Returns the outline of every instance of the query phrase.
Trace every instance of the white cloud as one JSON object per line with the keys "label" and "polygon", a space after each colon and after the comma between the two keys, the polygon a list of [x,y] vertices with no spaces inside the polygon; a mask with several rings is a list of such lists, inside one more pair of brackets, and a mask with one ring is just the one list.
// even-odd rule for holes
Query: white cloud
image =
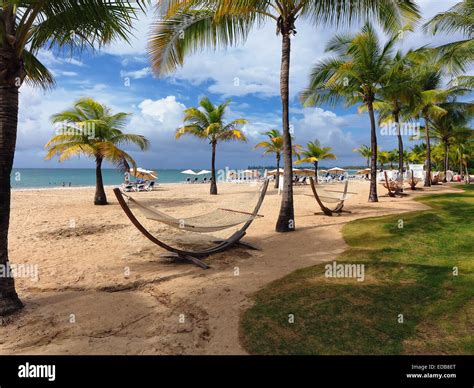
{"label": "white cloud", "polygon": [[133,79],[140,79],[145,78],[153,74],[150,67],[145,67],[143,68],[138,70],[132,71],[126,71],[122,70],[120,73],[122,78],[125,77],[129,77]]}
{"label": "white cloud", "polygon": [[177,101],[175,96],[166,96],[168,97],[157,100],[153,100],[149,99],[145,100],[138,105],[141,111],[144,116],[150,117],[158,121],[163,124],[174,127],[175,130],[180,123],[181,125],[186,106],[183,104]]}

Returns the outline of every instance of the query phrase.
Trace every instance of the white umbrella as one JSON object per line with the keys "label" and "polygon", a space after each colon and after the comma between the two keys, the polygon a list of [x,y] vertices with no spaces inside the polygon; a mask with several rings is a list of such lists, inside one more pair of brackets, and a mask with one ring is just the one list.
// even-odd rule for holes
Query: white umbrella
{"label": "white umbrella", "polygon": [[182,174],[191,175],[198,175],[197,173],[192,170],[188,169],[190,170],[186,170],[181,172]]}
{"label": "white umbrella", "polygon": [[149,180],[156,180],[158,175],[155,171],[148,170],[141,168],[137,168],[135,169],[130,169],[130,174],[135,177],[140,179]]}
{"label": "white umbrella", "polygon": [[347,171],[341,168],[335,167],[336,168],[329,169],[328,172],[338,174],[345,173],[343,172]]}
{"label": "white umbrella", "polygon": [[206,170],[202,170],[195,175],[202,175],[209,174],[212,172],[207,170]]}
{"label": "white umbrella", "polygon": [[[275,170],[270,171],[269,170],[268,175],[276,175],[277,171],[276,168]],[[294,168],[293,169],[293,173],[296,174],[301,171],[301,170]],[[280,168],[279,173],[281,174],[279,175],[284,175],[284,170]]]}

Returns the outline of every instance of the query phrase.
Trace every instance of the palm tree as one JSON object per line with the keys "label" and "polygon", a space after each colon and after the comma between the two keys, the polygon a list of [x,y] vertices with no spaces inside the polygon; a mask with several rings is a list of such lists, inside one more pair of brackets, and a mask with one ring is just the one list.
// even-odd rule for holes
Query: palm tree
{"label": "palm tree", "polygon": [[431,134],[430,137],[438,141],[442,145],[443,151],[444,182],[447,182],[447,172],[449,168],[449,156],[450,146],[456,138],[463,137],[468,137],[472,131],[468,126],[468,122],[473,110],[474,105],[467,103],[456,103],[456,107],[449,104],[443,105],[447,112],[445,115],[431,120],[430,127]]}
{"label": "palm tree", "polygon": [[84,98],[77,101],[72,108],[52,116],[52,122],[59,125],[58,132],[45,146],[48,152],[45,159],[50,160],[55,156],[59,156],[59,161],[62,162],[74,156],[84,155],[95,159],[96,169],[96,190],[94,200],[94,205],[107,205],[107,200],[103,184],[102,173],[102,167],[103,161],[109,161],[116,165],[122,172],[128,172],[131,164],[135,170],[136,164],[133,158],[118,146],[130,144],[135,144],[142,150],[146,150],[149,145],[148,139],[140,135],[122,133],[130,114],[122,113],[112,114],[111,109],[90,98]]}
{"label": "palm tree", "polygon": [[385,165],[389,162],[390,154],[388,151],[379,151],[377,156],[379,161],[381,170],[383,170]]}
{"label": "palm tree", "polygon": [[[36,57],[40,49],[70,48],[72,53],[88,48],[96,48],[120,38],[127,40],[127,36],[131,31],[136,11],[129,1],[66,0],[62,1],[32,1],[2,0],[0,12],[0,174],[0,256],[0,266],[8,266],[8,234],[10,214],[10,178],[15,150],[18,119],[19,89],[24,82],[46,89],[54,86],[54,77]],[[0,316],[8,315],[21,308],[22,304],[15,290],[13,277],[0,277]]]}
{"label": "palm tree", "polygon": [[367,163],[367,167],[370,167],[370,161],[372,154],[372,152],[371,147],[370,147],[366,145],[363,145],[358,148],[354,149],[353,152],[355,152],[359,153],[362,157],[366,159]]}
{"label": "palm tree", "polygon": [[[467,162],[473,158],[474,152],[473,143],[474,145],[474,130],[471,129],[469,132],[457,132],[453,140],[453,143],[455,151],[455,157],[457,161],[459,168],[459,173],[463,179],[465,173],[469,178],[468,166]],[[467,179],[467,183],[469,183],[469,179]]]}
{"label": "palm tree", "polygon": [[329,151],[332,151],[332,147],[322,147],[319,141],[315,140],[314,142],[308,142],[306,150],[302,151],[301,154],[303,156],[302,160],[299,155],[299,160],[294,164],[313,163],[315,170],[315,183],[318,184],[318,165],[319,161],[324,160],[335,160],[336,156]]}
{"label": "palm tree", "polygon": [[295,230],[292,176],[292,152],[289,116],[289,89],[291,46],[291,37],[297,34],[296,20],[301,17],[316,25],[343,25],[365,18],[373,17],[381,22],[385,30],[398,31],[404,19],[415,20],[419,17],[419,11],[413,0],[327,0],[323,1],[305,0],[244,0],[240,1],[218,0],[177,0],[165,2],[161,9],[149,42],[149,52],[152,59],[153,68],[157,73],[164,74],[173,70],[184,62],[185,56],[207,47],[214,49],[218,47],[229,46],[245,41],[254,25],[262,26],[264,22],[269,20],[276,24],[277,34],[281,36],[282,46],[280,84],[280,91],[282,103],[282,113],[284,172],[285,176],[281,207],[276,227],[276,232],[287,232]]}
{"label": "palm tree", "polygon": [[210,142],[212,149],[212,157],[211,166],[212,176],[210,190],[210,195],[217,195],[216,170],[215,166],[216,156],[216,147],[218,142],[235,141],[242,141],[246,142],[247,140],[243,132],[236,127],[247,124],[247,120],[240,118],[226,124],[224,121],[224,115],[231,101],[229,100],[224,103],[219,105],[214,105],[206,96],[199,101],[201,109],[195,108],[190,108],[185,110],[185,119],[184,117],[185,126],[177,129],[176,134],[177,139],[186,134],[192,135],[202,139],[206,139]]}
{"label": "palm tree", "polygon": [[455,103],[454,99],[457,95],[461,95],[470,92],[470,88],[458,85],[445,88],[442,87],[443,73],[441,64],[437,61],[437,57],[429,52],[422,51],[412,53],[411,57],[413,70],[419,87],[419,91],[415,96],[414,103],[409,114],[413,117],[419,117],[423,118],[425,124],[424,129],[426,148],[425,175],[424,187],[431,187],[431,133],[430,126],[432,121],[440,118],[448,113],[446,107]]}
{"label": "palm tree", "polygon": [[410,64],[407,57],[398,52],[388,66],[385,78],[379,91],[379,99],[382,100],[375,103],[380,112],[380,122],[394,121],[397,129],[398,149],[398,165],[399,173],[403,174],[403,142],[401,130],[400,116],[402,111],[413,104],[414,95],[418,92],[418,86],[414,79]]}
{"label": "palm tree", "polygon": [[441,54],[440,58],[445,65],[454,73],[465,70],[467,66],[474,61],[474,0],[463,0],[458,3],[445,12],[438,14],[424,25],[424,30],[433,34],[440,32],[453,33],[459,33],[463,35],[464,39],[462,40],[446,44],[435,49]]}
{"label": "palm tree", "polygon": [[[387,161],[388,161],[390,165],[390,169],[392,170],[394,165],[394,161],[395,163],[399,158],[398,150],[388,151],[388,156]],[[403,172],[403,159],[402,161],[402,174]]]}
{"label": "palm tree", "polygon": [[[272,153],[276,155],[277,167],[277,172],[276,177],[279,177],[280,173],[280,167],[281,155],[283,151],[283,138],[280,131],[277,129],[272,129],[272,130],[265,132],[264,135],[268,136],[269,140],[258,143],[254,148],[265,148],[264,155]],[[293,144],[293,153],[297,155],[301,147],[301,146]],[[275,179],[275,188],[278,189],[279,187],[279,179]]]}
{"label": "palm tree", "polygon": [[378,202],[376,181],[377,177],[377,143],[375,109],[374,104],[382,83],[386,76],[387,69],[391,56],[392,49],[398,39],[398,35],[391,37],[383,46],[372,25],[367,23],[357,35],[336,35],[329,43],[326,50],[335,56],[318,62],[313,69],[309,86],[302,94],[302,99],[305,105],[310,106],[327,102],[335,106],[343,98],[347,105],[363,103],[368,111],[370,120],[371,146],[371,177],[369,202]]}

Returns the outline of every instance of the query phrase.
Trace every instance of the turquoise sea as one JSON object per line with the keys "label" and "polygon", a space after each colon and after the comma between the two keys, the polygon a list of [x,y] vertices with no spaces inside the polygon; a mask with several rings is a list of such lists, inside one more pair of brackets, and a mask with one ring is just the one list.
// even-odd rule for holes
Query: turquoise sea
{"label": "turquoise sea", "polygon": [[[95,186],[95,169],[45,169],[23,168],[14,168],[11,175],[11,184],[13,189],[47,188],[70,187],[80,187]],[[185,182],[187,177],[195,178],[191,176],[182,174],[180,170],[159,170],[153,170],[158,172],[158,184]],[[118,186],[123,182],[124,176],[119,171],[112,169],[102,169],[104,184],[108,186]],[[200,180],[205,177],[210,178],[210,174],[198,176]],[[352,170],[348,170],[349,175],[356,172]]]}
{"label": "turquoise sea", "polygon": [[[95,186],[95,169],[44,169],[22,168],[14,168],[11,175],[11,184],[13,189],[42,188],[51,188],[64,187],[69,187],[70,182],[72,187],[76,187]],[[183,170],[154,170],[158,172],[158,183],[176,183],[185,181],[188,176],[180,173]],[[112,169],[103,169],[102,173],[105,185],[119,185],[124,181],[124,176],[119,171]],[[199,179],[211,176],[205,175],[201,175]]]}

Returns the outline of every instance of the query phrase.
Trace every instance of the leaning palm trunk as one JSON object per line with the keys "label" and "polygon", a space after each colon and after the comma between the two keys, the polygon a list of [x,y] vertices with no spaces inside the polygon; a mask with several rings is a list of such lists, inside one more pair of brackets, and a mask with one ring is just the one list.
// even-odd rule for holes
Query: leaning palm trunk
{"label": "leaning palm trunk", "polygon": [[431,187],[431,147],[430,143],[429,126],[429,120],[427,116],[425,116],[425,129],[426,135],[425,133],[426,147],[426,157],[425,166],[426,170],[425,177],[424,187]]}
{"label": "leaning palm trunk", "polygon": [[[19,94],[17,86],[2,84],[0,88],[0,189],[0,265],[4,270],[9,266],[8,251],[8,235],[10,216],[11,191],[10,178],[12,168],[16,142],[17,126],[18,120]],[[13,277],[2,276],[0,279],[0,316],[6,316],[24,307],[16,292]]]}
{"label": "leaning palm trunk", "polygon": [[276,158],[277,162],[277,170],[275,182],[275,186],[274,184],[275,189],[279,189],[279,185],[280,167],[281,158],[280,154],[277,154]]}
{"label": "leaning palm trunk", "polygon": [[282,33],[282,46],[281,75],[280,84],[282,104],[283,128],[283,144],[284,166],[284,183],[281,207],[276,227],[276,232],[289,232],[295,229],[293,198],[293,189],[292,178],[293,174],[292,165],[292,151],[291,138],[289,126],[289,85],[290,55],[291,51],[290,28],[289,23],[285,21]]}
{"label": "leaning palm trunk", "polygon": [[372,152],[371,163],[371,176],[369,198],[369,202],[378,202],[377,189],[377,143],[376,126],[374,110],[372,101],[367,102],[371,126],[371,148]]}
{"label": "leaning palm trunk", "polygon": [[97,205],[107,205],[107,200],[104,188],[103,182],[102,171],[101,169],[103,160],[102,157],[98,156],[96,158],[96,190],[94,200],[94,204]]}
{"label": "leaning palm trunk", "polygon": [[212,174],[210,190],[210,194],[213,195],[217,195],[218,193],[217,189],[216,176],[215,159],[216,161],[216,143],[214,140],[212,143],[212,155],[211,170]]}

